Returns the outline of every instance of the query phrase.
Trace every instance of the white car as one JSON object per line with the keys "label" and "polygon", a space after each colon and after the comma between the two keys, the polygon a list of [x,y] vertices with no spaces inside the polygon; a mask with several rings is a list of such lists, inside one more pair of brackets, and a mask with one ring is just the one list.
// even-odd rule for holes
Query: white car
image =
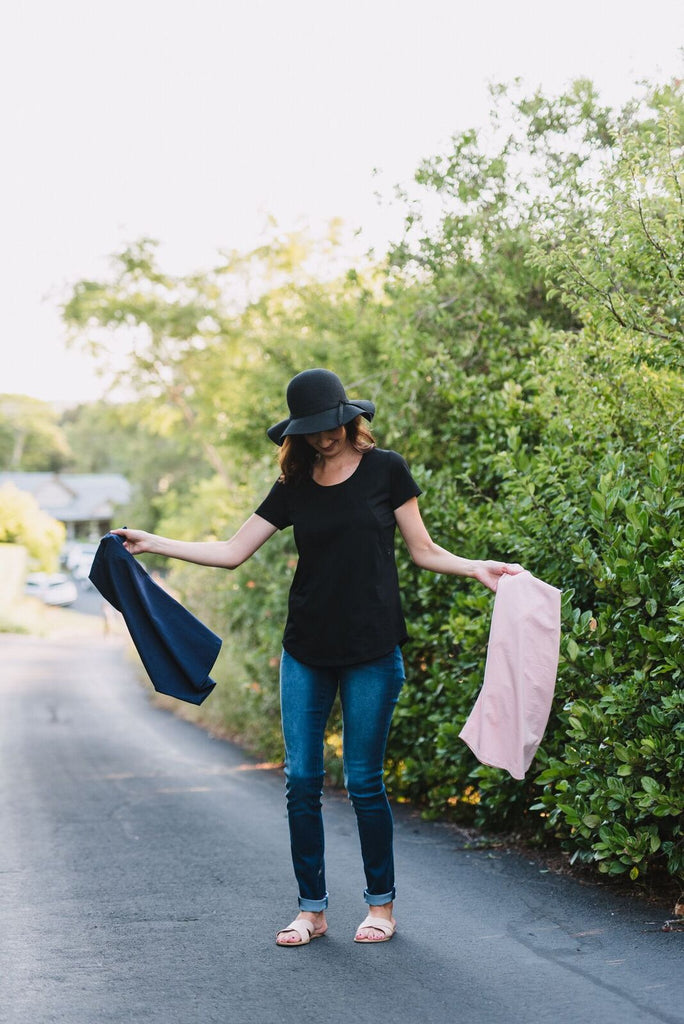
{"label": "white car", "polygon": [[98,549],[98,544],[75,544],[69,549],[66,560],[66,568],[78,579],[84,579],[88,576],[93,560]]}
{"label": "white car", "polygon": [[73,580],[61,573],[53,574],[35,573],[28,575],[25,586],[25,593],[30,596],[34,596],[42,600],[45,604],[53,606],[67,606],[73,604],[78,599],[78,589]]}
{"label": "white car", "polygon": [[97,549],[97,547],[92,547],[88,546],[81,549],[81,555],[72,568],[72,574],[75,579],[81,581],[87,581]]}

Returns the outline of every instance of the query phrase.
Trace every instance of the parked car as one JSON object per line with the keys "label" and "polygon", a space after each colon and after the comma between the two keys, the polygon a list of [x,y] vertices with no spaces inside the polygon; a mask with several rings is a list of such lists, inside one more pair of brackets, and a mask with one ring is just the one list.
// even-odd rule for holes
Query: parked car
{"label": "parked car", "polygon": [[25,593],[30,596],[34,596],[42,600],[45,604],[53,606],[67,606],[73,604],[78,599],[78,588],[72,579],[61,573],[52,574],[40,573],[36,573],[28,575],[25,586]]}
{"label": "parked car", "polygon": [[98,546],[96,545],[82,545],[77,556],[71,559],[71,564],[67,566],[71,570],[73,577],[77,580],[82,581],[87,580]]}
{"label": "parked car", "polygon": [[74,573],[78,570],[82,573],[85,566],[88,565],[88,572],[84,572],[87,577],[93,559],[98,548],[98,543],[92,543],[76,542],[72,541],[65,545],[63,552],[64,563],[67,571]]}

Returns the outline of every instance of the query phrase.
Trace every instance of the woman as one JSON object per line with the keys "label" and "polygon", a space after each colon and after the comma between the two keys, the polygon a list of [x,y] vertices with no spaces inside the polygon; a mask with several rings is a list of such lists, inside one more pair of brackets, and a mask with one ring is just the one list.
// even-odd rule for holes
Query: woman
{"label": "woman", "polygon": [[286,389],[290,416],[269,429],[268,435],[280,448],[281,474],[264,501],[229,541],[182,542],[130,529],[117,530],[131,554],[150,552],[201,564],[233,569],[243,563],[277,531],[292,524],[299,558],[291,588],[283,645],[280,679],[288,815],[293,865],[299,888],[299,916],[275,936],[281,946],[301,946],[326,933],[327,894],[324,867],[324,841],[321,808],[324,729],[339,687],[342,711],[345,782],[357,818],[366,882],[364,897],[370,911],[357,930],[354,941],[366,943],[386,942],[394,933],[393,821],[383,782],[383,760],[392,714],[404,680],[401,645],[408,639],[400,601],[393,543],[397,525],[415,564],[433,572],[472,577],[494,591],[502,574],[519,572],[521,568],[494,561],[465,560],[434,544],[422,521],[417,500],[420,490],[400,454],[377,449],[368,425],[376,410],[370,401],[350,401],[338,376],[325,369],[310,369],[295,376]]}

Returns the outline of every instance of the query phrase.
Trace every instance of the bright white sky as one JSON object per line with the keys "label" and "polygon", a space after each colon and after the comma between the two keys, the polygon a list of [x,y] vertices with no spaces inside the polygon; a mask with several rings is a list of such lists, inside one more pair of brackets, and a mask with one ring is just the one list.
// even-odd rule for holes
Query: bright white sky
{"label": "bright white sky", "polygon": [[467,4],[454,0],[245,0],[10,0],[0,13],[0,107],[2,134],[0,185],[2,356],[0,391],[66,400],[97,398],[104,390],[85,355],[66,352],[58,307],[69,282],[106,273],[106,256],[145,234],[160,239],[166,269],[179,273],[210,265],[219,249],[248,248],[263,241],[266,216],[272,214],[284,230],[306,223],[316,230],[337,215],[371,247],[399,234],[399,209],[379,207],[374,194],[379,188],[389,199],[392,185],[408,181],[420,160],[441,150],[452,133],[484,122],[489,106],[487,84],[521,78],[554,93],[581,75],[594,79],[606,101],[619,103],[634,93],[636,80],[681,77],[684,10],[681,0],[496,0]]}

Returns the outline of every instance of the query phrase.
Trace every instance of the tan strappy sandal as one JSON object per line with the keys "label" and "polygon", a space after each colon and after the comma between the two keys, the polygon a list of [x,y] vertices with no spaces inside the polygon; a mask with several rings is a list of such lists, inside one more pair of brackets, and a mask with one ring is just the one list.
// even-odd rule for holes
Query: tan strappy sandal
{"label": "tan strappy sandal", "polygon": [[[308,944],[311,940],[324,935],[326,931],[316,931],[314,923],[305,918],[295,920],[285,928],[280,930],[276,934],[276,944],[283,947],[290,946],[296,947]],[[291,931],[296,932],[300,937],[299,941],[279,941],[278,936]]]}
{"label": "tan strappy sandal", "polygon": [[[354,941],[358,943],[364,943],[369,944],[390,941],[396,930],[396,922],[393,918],[390,920],[369,914],[359,926]],[[365,928],[373,928],[383,932],[383,938],[371,937],[359,937],[359,932]]]}

